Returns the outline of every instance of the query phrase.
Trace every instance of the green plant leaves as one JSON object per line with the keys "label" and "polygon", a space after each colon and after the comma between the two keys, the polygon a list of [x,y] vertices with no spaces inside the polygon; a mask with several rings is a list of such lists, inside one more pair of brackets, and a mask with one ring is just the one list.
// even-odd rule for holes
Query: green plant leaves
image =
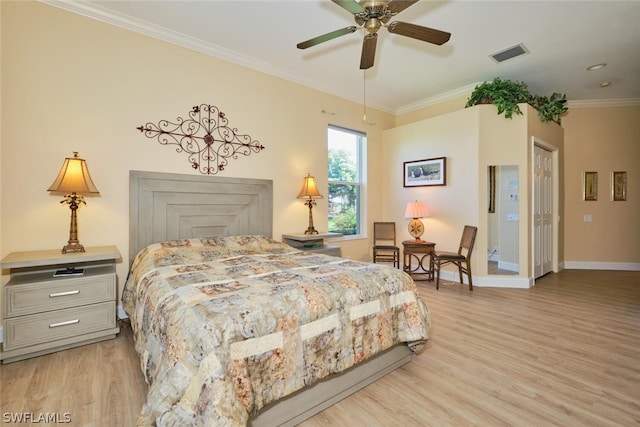
{"label": "green plant leaves", "polygon": [[504,80],[496,76],[492,81],[484,82],[476,86],[465,105],[465,108],[480,104],[493,103],[496,107],[499,114],[504,114],[506,118],[512,118],[513,114],[523,115],[518,105],[521,103],[527,103],[538,111],[540,120],[544,122],[553,121],[559,123],[560,117],[567,113],[568,109],[566,105],[566,95],[555,92],[549,97],[530,94],[526,83],[518,81]]}

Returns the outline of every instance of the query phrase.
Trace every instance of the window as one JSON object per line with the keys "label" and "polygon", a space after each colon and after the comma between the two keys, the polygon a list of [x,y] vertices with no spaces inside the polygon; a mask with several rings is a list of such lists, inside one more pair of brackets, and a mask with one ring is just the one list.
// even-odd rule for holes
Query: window
{"label": "window", "polygon": [[337,127],[329,126],[328,133],[328,217],[328,231],[340,233],[346,236],[351,235],[357,235],[361,233],[362,214],[361,201],[363,181],[363,154],[366,141],[366,135],[360,132]]}

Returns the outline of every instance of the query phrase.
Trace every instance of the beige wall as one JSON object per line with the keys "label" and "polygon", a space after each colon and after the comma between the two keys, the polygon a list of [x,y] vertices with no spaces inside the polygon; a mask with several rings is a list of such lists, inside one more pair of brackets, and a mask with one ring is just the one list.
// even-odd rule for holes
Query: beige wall
{"label": "beige wall", "polygon": [[497,115],[494,105],[478,105],[470,109],[478,109],[479,119],[479,174],[476,182],[481,196],[478,202],[477,208],[479,212],[479,231],[476,243],[479,264],[476,273],[484,276],[488,276],[486,252],[491,246],[488,236],[489,223],[491,219],[487,209],[488,197],[488,165],[509,165],[518,166],[519,200],[515,203],[520,214],[520,221],[512,223],[515,242],[509,258],[519,266],[518,277],[527,278],[531,275],[528,267],[527,249],[528,241],[526,231],[527,224],[526,215],[528,204],[525,194],[526,187],[527,131],[527,118],[529,111],[525,106],[521,105],[524,115],[516,115],[511,119],[505,119],[503,115]]}
{"label": "beige wall", "polygon": [[[636,99],[629,102],[607,102],[602,104],[622,104],[618,106],[596,107],[571,106],[568,114],[562,119],[562,130],[564,134],[564,150],[558,154],[558,216],[563,219],[558,222],[559,238],[554,244],[562,262],[556,268],[640,270],[640,224],[637,220],[640,215],[640,200],[637,189],[640,184],[640,107]],[[628,171],[628,200],[624,202],[611,202],[610,197],[610,173],[615,170]],[[582,200],[582,175],[583,171],[599,171],[599,196],[598,202],[586,202]],[[543,141],[556,139],[559,128],[538,122],[534,111],[528,118],[529,137],[536,136]],[[396,123],[403,124],[428,118],[442,111],[435,106],[399,116]],[[486,160],[487,164],[496,164],[504,161],[499,153]],[[458,106],[464,109],[464,103],[453,99],[444,110]],[[584,215],[592,215],[592,223],[584,223]]]}
{"label": "beige wall", "polygon": [[[640,269],[640,182],[640,106],[629,107],[573,108],[563,120],[565,131],[566,156],[565,167],[565,200],[566,214],[564,239],[566,268]],[[627,201],[611,201],[611,171],[627,171]],[[583,201],[582,178],[585,171],[598,171],[598,201]],[[584,215],[592,215],[592,222],[584,222]]]}
{"label": "beige wall", "polygon": [[[407,229],[408,219],[403,218],[407,203],[416,200],[426,203],[429,213],[427,218],[422,219],[425,229],[422,239],[437,243],[436,248],[444,250],[457,250],[463,224],[478,225],[479,221],[478,202],[479,198],[478,175],[478,153],[479,122],[478,109],[464,109],[397,127],[384,132],[383,192],[386,196],[382,214],[386,220],[395,221],[398,226],[399,240],[411,239]],[[403,162],[430,158],[446,157],[446,186],[403,187]]]}
{"label": "beige wall", "polygon": [[[404,219],[404,214],[407,203],[416,200],[425,202],[429,212],[429,217],[423,220],[425,227],[424,240],[441,241],[450,234],[459,240],[460,230],[456,228],[440,227],[441,224],[477,223],[477,212],[467,209],[476,204],[478,190],[475,179],[465,179],[466,171],[471,175],[477,175],[477,157],[478,117],[476,111],[469,109],[446,114],[391,129],[384,132],[383,156],[383,192],[386,196],[383,208],[383,217],[405,225],[398,230],[402,240],[410,238],[407,228],[408,220]],[[403,162],[430,158],[446,157],[446,186],[404,187],[403,176]],[[459,197],[460,193],[466,196]]]}
{"label": "beige wall", "polygon": [[461,96],[435,103],[426,107],[420,108],[406,113],[398,114],[396,121],[396,126],[399,126],[432,117],[463,109],[468,99],[468,95]]}
{"label": "beige wall", "polygon": [[[128,173],[131,169],[193,174],[184,156],[143,136],[134,128],[145,123],[185,116],[192,105],[211,102],[225,112],[232,126],[260,141],[267,149],[233,161],[220,176],[265,178],[274,180],[274,236],[306,229],[307,208],[295,199],[302,177],[308,172],[317,176],[321,188],[326,188],[326,126],[332,124],[366,132],[368,137],[367,223],[396,217],[399,224],[404,224],[404,206],[409,199],[422,198],[432,205],[432,217],[425,221],[427,238],[440,220],[445,222],[433,239],[457,244],[459,229],[445,225],[480,222],[475,213],[465,212],[464,197],[482,200],[480,180],[473,185],[457,177],[460,172],[478,175],[477,151],[465,149],[462,142],[477,132],[466,126],[476,122],[475,114],[462,108],[466,99],[462,97],[396,117],[368,108],[368,117],[376,126],[363,125],[361,105],[37,2],[0,2],[1,35],[0,256],[15,251],[62,247],[68,238],[69,208],[58,203],[61,197],[46,192],[66,156],[77,150],[87,161],[101,196],[89,198],[79,213],[79,239],[87,246],[117,244],[124,259],[128,259]],[[567,146],[566,181],[561,188],[566,195],[565,260],[597,266],[598,261],[640,268],[639,242],[638,157],[640,114],[638,107],[593,109],[573,109],[563,121]],[[432,156],[450,157],[448,186],[439,192],[435,188],[403,189],[401,179],[402,161]],[[606,200],[609,173],[613,170],[629,171],[629,201],[613,203]],[[601,198],[596,202],[582,202],[580,178],[583,170],[599,170]],[[370,260],[369,240],[341,241],[344,254],[355,259]],[[408,134],[409,149],[394,149],[392,139],[383,143],[382,132],[398,124],[406,124],[391,134]],[[314,209],[316,228],[326,229],[326,198]],[[419,120],[436,116],[437,129],[422,129]],[[118,267],[120,287],[126,276],[127,266],[122,262]],[[450,200],[455,208],[442,212],[443,200]],[[581,222],[586,213],[593,215],[593,223]],[[455,121],[446,113],[461,110]],[[455,129],[445,137],[445,128]]]}
{"label": "beige wall", "polygon": [[[440,115],[387,130],[384,134],[385,177],[383,191],[386,196],[383,211],[387,219],[406,224],[403,214],[407,202],[415,199],[424,201],[430,209],[430,216],[423,220],[426,230],[424,239],[436,243],[441,250],[457,250],[462,228],[465,224],[479,226],[472,266],[478,284],[492,286],[529,287],[533,282],[532,255],[532,218],[531,209],[532,193],[531,186],[533,137],[555,150],[556,159],[561,159],[563,150],[563,129],[555,123],[540,123],[536,110],[525,104],[520,104],[523,114],[508,119],[496,114],[494,105],[481,105]],[[495,277],[488,274],[486,253],[490,246],[488,224],[491,219],[487,211],[488,192],[487,185],[489,165],[516,165],[519,185],[517,207],[521,219],[513,224],[512,258],[507,260],[520,266],[517,277]],[[434,157],[447,157],[447,185],[443,187],[421,187],[403,188],[401,164],[407,161]],[[563,259],[555,238],[555,266]],[[557,201],[555,217],[560,217],[562,210]],[[402,238],[408,238],[408,232],[403,229]],[[561,175],[562,171],[559,166],[556,174]],[[557,235],[561,235],[561,229],[557,228]]]}
{"label": "beige wall", "polygon": [[[207,103],[217,106],[225,113],[231,126],[259,141],[267,149],[232,161],[219,176],[273,179],[274,185],[274,237],[279,238],[282,233],[302,232],[307,226],[307,207],[295,198],[304,175],[309,172],[315,175],[323,192],[327,189],[327,162],[326,141],[327,125],[332,124],[365,132],[368,137],[368,171],[377,170],[382,162],[381,131],[393,125],[394,116],[368,108],[368,117],[376,126],[363,125],[361,105],[185,49],[37,2],[2,2],[2,96],[0,248],[1,256],[13,251],[59,248],[68,240],[70,210],[59,203],[61,197],[47,192],[65,158],[76,151],[87,160],[93,179],[100,192],[99,197],[87,197],[87,205],[80,208],[78,216],[79,239],[86,246],[117,245],[124,260],[128,259],[128,177],[130,169],[194,174],[185,155],[144,136],[135,128],[148,122],[185,117],[193,105]],[[345,256],[365,260],[371,259],[368,240],[340,242]],[[382,205],[380,191],[369,191],[366,208],[370,218],[375,219]],[[327,230],[327,204],[324,198],[313,211],[316,229]],[[367,189],[381,188],[382,177],[370,172]],[[127,276],[126,260],[117,267],[120,289]],[[7,271],[3,271],[2,282],[7,280]]]}

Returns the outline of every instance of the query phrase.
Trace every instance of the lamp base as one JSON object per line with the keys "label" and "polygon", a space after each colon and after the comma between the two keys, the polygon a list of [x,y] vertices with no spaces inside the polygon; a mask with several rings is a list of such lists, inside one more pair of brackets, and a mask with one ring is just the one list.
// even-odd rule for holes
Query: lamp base
{"label": "lamp base", "polygon": [[68,244],[63,247],[61,251],[62,254],[65,254],[69,252],[85,252],[84,246],[77,241],[69,241]]}
{"label": "lamp base", "polygon": [[305,205],[307,205],[309,209],[308,220],[308,227],[304,234],[318,234],[318,232],[315,228],[313,224],[313,220],[312,209],[315,204],[315,200],[314,200],[310,197],[305,203]]}
{"label": "lamp base", "polygon": [[77,211],[80,203],[85,203],[82,195],[77,195],[75,192],[71,194],[64,197],[66,198],[60,203],[68,203],[71,211],[70,227],[68,244],[63,247],[61,253],[65,254],[69,252],[85,252],[83,245],[78,241],[77,224]]}
{"label": "lamp base", "polygon": [[424,226],[422,222],[418,219],[414,218],[409,222],[408,226],[408,230],[410,235],[415,238],[415,243],[419,243],[424,241],[419,238],[423,235],[424,231]]}

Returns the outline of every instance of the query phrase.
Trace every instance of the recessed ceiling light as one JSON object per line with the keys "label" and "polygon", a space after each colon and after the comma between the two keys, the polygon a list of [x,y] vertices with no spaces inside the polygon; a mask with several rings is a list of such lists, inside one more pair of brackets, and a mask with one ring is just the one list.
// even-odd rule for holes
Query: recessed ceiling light
{"label": "recessed ceiling light", "polygon": [[608,64],[604,63],[599,63],[601,64],[597,64],[587,67],[588,72],[589,71],[593,71],[598,70],[605,67]]}
{"label": "recessed ceiling light", "polygon": [[611,82],[609,81],[604,81],[600,83],[600,87],[604,88],[610,86],[611,84]]}

